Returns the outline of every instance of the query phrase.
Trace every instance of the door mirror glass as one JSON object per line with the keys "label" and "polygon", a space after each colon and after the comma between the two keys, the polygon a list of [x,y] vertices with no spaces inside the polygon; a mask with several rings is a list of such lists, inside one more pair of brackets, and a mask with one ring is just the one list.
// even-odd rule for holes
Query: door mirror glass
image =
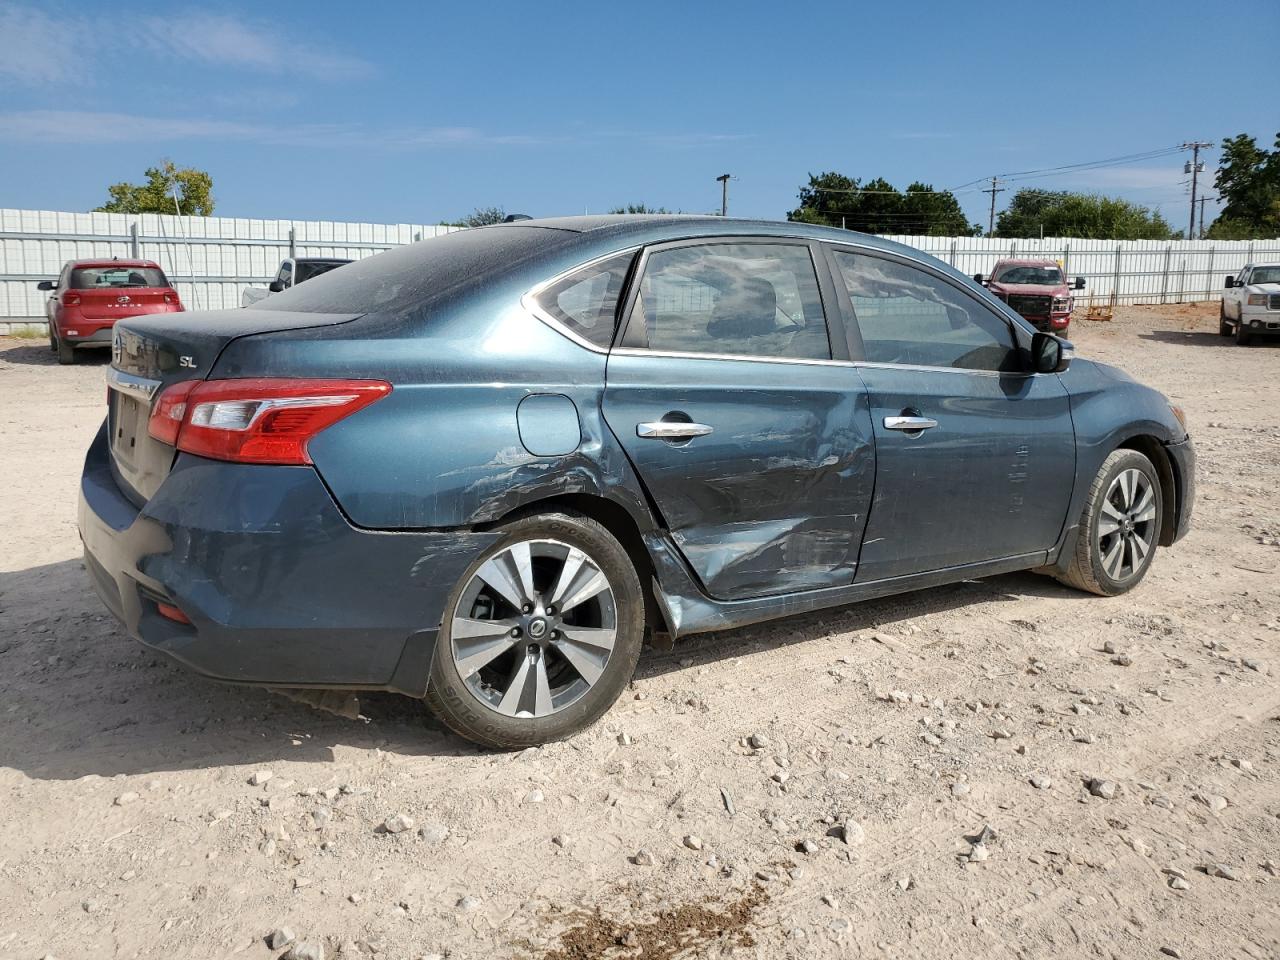
{"label": "door mirror glass", "polygon": [[1074,283],[1074,290],[1084,290],[1086,285],[1084,277],[1076,277]]}
{"label": "door mirror glass", "polygon": [[1051,334],[1038,332],[1033,337],[1031,351],[1033,371],[1037,373],[1059,373],[1068,369],[1072,353],[1070,345],[1065,341]]}
{"label": "door mirror glass", "polygon": [[983,274],[980,273],[973,275],[974,281],[980,285],[984,285],[984,279]]}
{"label": "door mirror glass", "polygon": [[1225,288],[1229,289],[1233,288],[1235,284],[1235,277],[1230,275],[1225,278]]}
{"label": "door mirror glass", "polygon": [[55,281],[48,280],[44,280],[37,283],[37,289],[41,291],[50,291],[55,289]]}

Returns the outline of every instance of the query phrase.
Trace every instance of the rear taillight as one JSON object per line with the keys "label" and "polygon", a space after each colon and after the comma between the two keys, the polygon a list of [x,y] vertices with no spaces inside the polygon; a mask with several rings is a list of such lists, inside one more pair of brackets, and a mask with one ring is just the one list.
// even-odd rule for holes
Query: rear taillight
{"label": "rear taillight", "polygon": [[235,462],[274,464],[311,464],[306,445],[314,435],[388,394],[392,388],[389,382],[370,380],[288,379],[263,378],[181,382],[164,390],[155,401],[149,424],[150,435],[194,455]]}

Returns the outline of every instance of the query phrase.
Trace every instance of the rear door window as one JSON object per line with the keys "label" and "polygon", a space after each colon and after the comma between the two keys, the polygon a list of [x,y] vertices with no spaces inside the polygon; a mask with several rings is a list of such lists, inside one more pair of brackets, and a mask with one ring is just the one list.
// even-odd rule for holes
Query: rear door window
{"label": "rear door window", "polygon": [[846,251],[833,251],[833,257],[852,304],[868,361],[874,362],[987,371],[1013,371],[1022,369],[1012,331],[1007,321],[948,282],[921,269],[895,260]]}
{"label": "rear door window", "polygon": [[808,246],[796,243],[706,243],[656,250],[649,254],[629,318],[623,346],[654,351],[784,359],[830,359],[831,351],[818,283]]}

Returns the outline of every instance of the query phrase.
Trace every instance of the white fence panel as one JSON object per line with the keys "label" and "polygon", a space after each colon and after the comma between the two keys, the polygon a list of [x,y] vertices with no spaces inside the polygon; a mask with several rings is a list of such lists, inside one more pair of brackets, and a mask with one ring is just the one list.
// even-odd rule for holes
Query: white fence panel
{"label": "white fence panel", "polygon": [[[238,308],[244,287],[269,283],[284,256],[327,256],[358,259],[395,246],[458,229],[435,225],[134,215],[0,209],[0,320],[44,319],[46,294],[35,289],[38,280],[55,278],[67,260],[94,257],[142,257],[156,261],[172,279],[189,309]],[[895,240],[938,257],[968,275],[989,275],[998,259],[1011,256],[1042,257],[1060,261],[1070,277],[1084,276],[1087,286],[1080,299],[1110,300],[1113,292],[1118,303],[1174,303],[1218,298],[1224,277],[1250,261],[1280,261],[1280,241],[1119,241],[1054,238],[1019,239],[960,237],[892,236]]]}
{"label": "white fence panel", "polygon": [[459,229],[437,225],[183,217],[150,214],[134,215],[0,209],[0,320],[44,320],[47,294],[36,289],[38,281],[56,278],[67,260],[103,257],[142,258],[156,261],[175,285],[188,309],[221,309],[238,307],[244,287],[267,284],[274,276],[281,260],[289,256],[326,256],[359,259],[390,248]]}

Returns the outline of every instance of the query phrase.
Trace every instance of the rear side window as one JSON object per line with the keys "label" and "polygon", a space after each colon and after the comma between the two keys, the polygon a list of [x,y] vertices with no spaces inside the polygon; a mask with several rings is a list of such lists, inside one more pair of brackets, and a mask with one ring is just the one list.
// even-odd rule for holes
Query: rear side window
{"label": "rear side window", "polygon": [[1021,369],[1012,332],[1005,320],[943,280],[913,266],[873,256],[837,251],[833,255],[851,300],[868,361],[989,371],[1011,371]]}
{"label": "rear side window", "polygon": [[544,312],[575,334],[599,347],[608,349],[615,331],[618,302],[628,271],[635,256],[634,252],[628,252],[582,267],[539,292],[535,300]]}
{"label": "rear side window", "polygon": [[676,247],[649,254],[622,345],[658,351],[717,354],[770,358],[829,359],[831,354],[818,284],[808,247],[782,244],[726,243]]}
{"label": "rear side window", "polygon": [[168,287],[169,283],[163,272],[156,267],[126,266],[104,266],[100,267],[84,267],[73,269],[69,288],[86,290],[117,288],[156,287]]}

